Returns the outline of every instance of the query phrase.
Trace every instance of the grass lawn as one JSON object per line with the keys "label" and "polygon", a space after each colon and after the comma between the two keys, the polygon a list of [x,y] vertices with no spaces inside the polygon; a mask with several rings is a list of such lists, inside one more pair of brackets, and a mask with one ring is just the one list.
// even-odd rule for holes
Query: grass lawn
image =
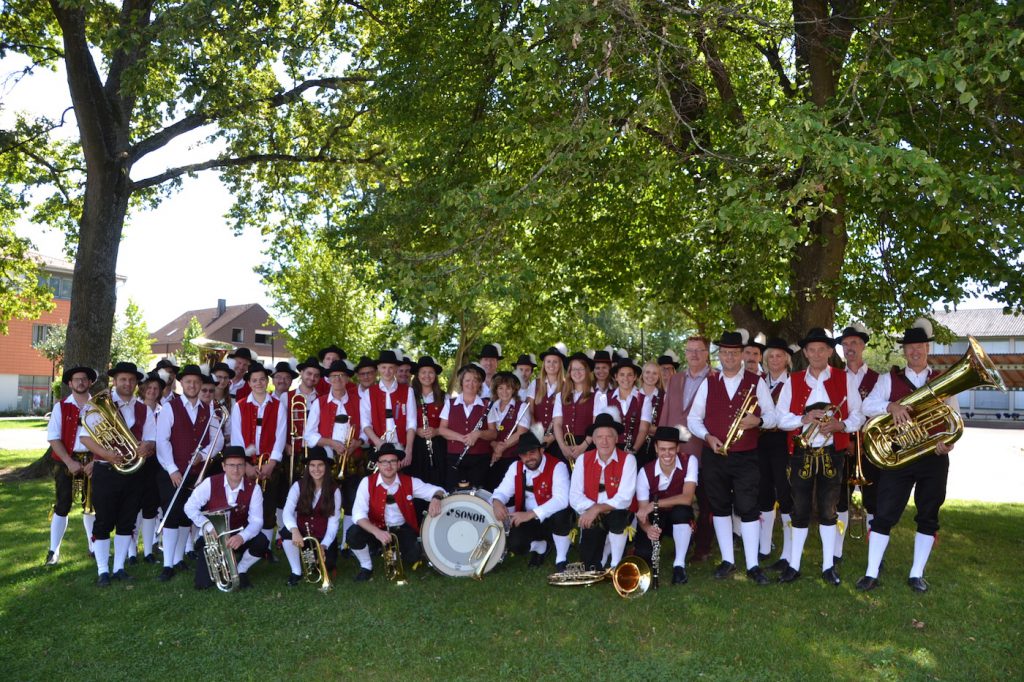
{"label": "grass lawn", "polygon": [[45,430],[47,426],[47,420],[43,418],[20,418],[18,419],[0,419],[0,430],[17,429],[32,429]]}
{"label": "grass lawn", "polygon": [[[277,679],[281,678],[380,679],[678,679],[697,676],[715,680],[844,679],[1018,679],[1022,669],[1018,649],[1024,638],[1021,580],[1023,506],[952,503],[943,508],[941,538],[927,569],[932,591],[919,596],[904,585],[912,554],[912,508],[893,535],[880,588],[866,595],[852,587],[866,565],[866,545],[848,542],[841,587],[826,586],[817,576],[820,550],[813,531],[805,551],[804,578],[792,585],[758,588],[741,577],[723,583],[712,580],[713,563],[692,565],[690,583],[625,601],[607,583],[587,588],[547,587],[544,571],[527,570],[524,557],[509,558],[482,582],[444,578],[426,569],[410,575],[410,585],[398,588],[378,578],[367,584],[353,584],[354,564],[343,563],[332,594],[320,595],[311,586],[285,588],[286,563],[257,565],[251,573],[256,588],[242,593],[194,592],[188,574],[165,584],[155,580],[159,568],[143,565],[133,568],[134,584],[97,589],[95,564],[87,558],[79,512],[73,511],[59,567],[48,571],[41,566],[48,539],[47,513],[52,500],[52,482],[0,483],[0,667],[6,680],[103,679]],[[13,456],[29,463],[38,453],[0,454],[0,468]]]}

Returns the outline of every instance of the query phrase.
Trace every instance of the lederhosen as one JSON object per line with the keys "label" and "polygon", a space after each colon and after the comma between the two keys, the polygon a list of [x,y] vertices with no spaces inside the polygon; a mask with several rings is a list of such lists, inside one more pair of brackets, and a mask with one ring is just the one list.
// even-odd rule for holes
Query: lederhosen
{"label": "lederhosen", "polygon": [[[616,534],[623,533],[631,518],[631,509],[615,509],[606,513],[588,529],[581,529],[580,548],[580,558],[587,567],[595,569],[600,566],[604,550],[605,541],[609,533]],[[604,468],[604,481],[601,482],[602,469],[597,460],[599,456],[596,450],[587,451],[582,457],[584,480],[584,495],[596,504],[602,491],[611,499],[617,493],[626,457],[634,456],[616,448],[617,459],[608,462]]]}
{"label": "lederhosen", "polygon": [[[59,402],[61,413],[61,435],[60,439],[68,455],[84,466],[92,459],[92,454],[83,448],[76,452],[74,448],[81,423],[81,410],[72,399]],[[68,516],[74,502],[72,493],[74,485],[72,477],[67,467],[51,448],[50,452],[51,460],[50,464],[55,486],[55,500],[53,508],[53,514],[64,517]],[[85,478],[84,470],[79,476]]]}
{"label": "lederhosen", "polygon": [[[659,490],[659,477],[656,472],[661,463],[656,460],[650,462],[639,472],[637,476],[646,476],[652,501],[656,497],[661,498],[667,498],[682,494],[688,469],[689,453],[677,457],[682,467],[674,470],[667,487],[664,491]],[[659,509],[658,527],[662,529],[662,538],[671,537],[672,533],[672,527],[677,524],[691,524],[695,520],[692,505],[676,505],[666,509]],[[650,563],[653,555],[653,544],[644,531],[638,529],[634,539],[636,554]]]}
{"label": "lederhosen", "polygon": [[[728,516],[735,512],[743,522],[757,521],[761,514],[758,505],[759,467],[757,451],[760,429],[755,427],[744,431],[743,435],[730,449],[727,456],[716,454],[705,443],[703,447],[700,463],[702,473],[701,478],[705,486],[713,516]],[[733,396],[729,398],[722,373],[709,373],[707,377],[707,399],[704,423],[708,433],[723,441],[747,393],[752,389],[755,396],[760,376],[742,369],[743,375]],[[759,404],[753,413],[760,417],[761,411]]]}
{"label": "lederhosen", "polygon": [[[268,393],[264,406],[262,418],[259,414],[259,405],[240,398],[235,407],[240,411],[242,436],[244,442],[238,445],[245,448],[251,445],[257,445],[257,453],[248,457],[249,464],[256,466],[260,455],[270,455],[276,443],[276,432],[280,400]],[[283,472],[283,461],[276,464],[263,489],[263,530],[272,529],[276,526],[277,501],[285,476]],[[258,445],[255,441],[256,427],[260,427],[260,441]]]}
{"label": "lederhosen", "polygon": [[[183,400],[174,400],[162,409],[171,409],[174,417],[170,435],[170,441],[174,462],[178,473],[183,476],[191,458],[198,448],[208,445],[210,441],[210,433],[204,433],[211,418],[211,406],[199,402],[195,424],[191,421]],[[201,465],[198,463],[192,466],[187,479],[183,478],[181,485],[186,487],[178,496],[172,509],[169,504],[176,491],[170,479],[170,475],[161,467],[158,476],[161,502],[166,520],[165,526],[169,528],[191,527],[191,521],[184,513],[184,505],[191,489],[195,487]]]}
{"label": "lederhosen", "polygon": [[[108,539],[113,530],[118,535],[131,535],[134,531],[136,519],[141,503],[143,478],[141,469],[129,475],[120,473],[110,464],[97,458],[94,463],[92,479],[92,494],[96,517],[93,533],[94,538],[100,540]],[[136,400],[133,408],[134,420],[130,430],[137,441],[141,442],[149,409],[142,400]],[[119,406],[118,415],[123,419]]]}
{"label": "lederhosen", "polygon": [[[419,522],[414,503],[412,478],[404,474],[397,474],[398,488],[394,495],[388,494],[383,486],[378,485],[380,474],[376,472],[367,477],[369,500],[368,520],[379,529],[386,529],[395,534],[398,540],[403,563],[407,568],[420,560],[421,552],[418,540],[419,532]],[[354,550],[361,550],[367,547],[380,548],[380,541],[356,523],[349,528],[347,538],[348,546]],[[397,504],[405,522],[397,526],[386,526],[385,505]]]}
{"label": "lederhosen", "polygon": [[[759,479],[758,507],[761,512],[771,512],[777,502],[780,514],[790,514],[792,510],[792,495],[788,477],[789,455],[787,433],[779,428],[762,429],[758,442]],[[773,402],[777,403],[785,382],[780,380],[771,390]]]}
{"label": "lederhosen", "polygon": [[[237,494],[235,506],[231,507],[230,520],[231,529],[244,529],[248,524],[248,513],[251,500],[257,482],[243,477],[241,490]],[[210,500],[203,506],[203,511],[218,511],[228,507],[223,473],[208,478],[211,488]],[[202,589],[211,587],[213,582],[209,574],[204,548],[206,543],[201,532],[196,542],[197,566],[194,578],[195,588]],[[254,537],[243,544],[236,552],[236,558],[247,551],[257,557],[263,556],[269,548],[269,541],[264,534],[258,532]]]}

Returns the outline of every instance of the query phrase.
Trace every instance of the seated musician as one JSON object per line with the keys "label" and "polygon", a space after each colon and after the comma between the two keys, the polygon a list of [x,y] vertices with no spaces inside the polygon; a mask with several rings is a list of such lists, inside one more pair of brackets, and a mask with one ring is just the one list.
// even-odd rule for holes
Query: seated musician
{"label": "seated musician", "polygon": [[[675,549],[672,584],[685,584],[688,580],[685,568],[685,558],[691,537],[694,514],[692,506],[698,481],[698,459],[692,454],[678,455],[679,444],[688,441],[689,433],[678,427],[657,427],[652,442],[657,458],[643,467],[637,477],[636,498],[639,505],[637,513],[639,528],[635,542],[636,554],[652,564],[653,542],[660,540],[667,529],[671,531]],[[657,523],[651,523],[651,515],[655,498],[659,506]]]}
{"label": "seated musician", "polygon": [[283,511],[284,525],[280,532],[284,551],[291,570],[287,586],[297,586],[302,578],[300,555],[306,536],[311,535],[319,541],[323,549],[326,567],[333,571],[336,565],[338,552],[337,539],[341,515],[341,493],[330,474],[330,460],[324,447],[309,448],[302,477],[290,487]]}
{"label": "seated musician", "polygon": [[570,485],[570,504],[579,515],[578,523],[581,530],[580,554],[582,562],[592,571],[600,566],[606,538],[611,545],[611,566],[616,566],[622,560],[627,540],[624,530],[630,521],[630,508],[636,487],[636,465],[634,456],[615,446],[624,428],[610,413],[600,413],[586,434],[593,439],[597,450],[585,452],[581,457],[583,465],[577,464],[573,470]]}
{"label": "seated musician", "polygon": [[[194,490],[185,505],[184,510],[186,515],[201,531],[209,522],[202,512],[231,508],[230,524],[231,530],[242,529],[226,539],[227,548],[243,554],[237,564],[241,590],[252,586],[247,572],[268,550],[269,542],[261,530],[263,523],[263,496],[258,484],[245,476],[247,456],[244,448],[237,446],[225,447],[222,454],[223,474],[218,474],[205,479]],[[213,585],[206,562],[204,547],[205,538],[201,537],[196,541],[197,563],[195,574],[195,589],[206,589]]]}
{"label": "seated musician", "polygon": [[428,514],[435,517],[441,513],[440,500],[445,497],[444,489],[398,472],[399,463],[405,454],[392,443],[381,443],[376,455],[378,470],[360,482],[353,508],[353,525],[347,533],[347,543],[360,564],[360,570],[355,577],[356,581],[369,581],[372,576],[371,546],[376,548],[391,541],[391,533],[397,536],[403,562],[410,567],[420,560],[421,549],[418,543],[419,523],[413,503],[414,498],[429,500]]}
{"label": "seated musician", "polygon": [[[530,551],[529,568],[541,567],[547,551],[548,536],[552,537],[556,553],[555,562],[557,571],[563,571],[566,565],[568,551],[571,543],[569,536],[572,520],[569,506],[569,474],[566,465],[553,456],[544,453],[541,441],[543,427],[536,425],[521,436],[514,450],[519,460],[508,468],[501,482],[494,490],[492,501],[496,519],[500,522],[510,521],[511,528],[508,535],[507,548],[516,555]],[[510,512],[506,505],[512,500],[515,510]]]}

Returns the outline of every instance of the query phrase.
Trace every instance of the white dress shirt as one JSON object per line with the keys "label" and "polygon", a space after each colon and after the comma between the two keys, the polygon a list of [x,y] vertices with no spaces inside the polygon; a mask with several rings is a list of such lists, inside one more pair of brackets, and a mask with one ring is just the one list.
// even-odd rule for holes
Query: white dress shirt
{"label": "white dress shirt", "polygon": [[[538,519],[542,522],[552,515],[566,508],[569,503],[569,493],[570,483],[568,469],[564,462],[554,460],[554,468],[551,479],[552,497],[542,505],[538,505],[534,493],[524,488],[524,510],[516,511],[533,511]],[[515,480],[519,466],[519,461],[510,466],[501,482],[492,494],[492,499],[496,499],[505,504],[515,503]],[[544,472],[547,466],[552,466],[547,457],[542,455],[540,467],[535,471],[524,466],[525,486],[532,488],[536,479]]]}
{"label": "white dress shirt", "polygon": [[[620,422],[626,425],[626,415],[633,399],[641,400],[641,411],[639,421],[645,421],[650,425],[652,417],[652,403],[651,396],[643,393],[638,389],[634,387],[626,397],[622,397],[618,388],[608,393],[598,392],[595,396],[594,414],[609,413],[609,406],[615,407],[619,410]],[[638,427],[639,423],[634,426]]]}
{"label": "white dress shirt", "polygon": [[[414,392],[409,386],[405,407],[406,431],[400,434],[396,433],[396,424],[393,417],[386,419],[384,434],[376,434],[386,442],[391,442],[400,450],[405,451],[407,431],[416,426],[416,404]],[[365,428],[373,430],[371,393],[368,389],[365,395],[360,400],[360,424],[364,432],[364,440],[368,440],[368,436],[365,436]],[[382,381],[378,385],[385,395],[385,408],[393,411],[397,410],[393,402],[393,395],[399,385],[397,379],[389,386]]]}
{"label": "white dress shirt", "polygon": [[[694,398],[687,419],[687,427],[693,436],[701,440],[707,440],[708,431],[704,424],[707,404],[708,383],[711,379],[709,374],[700,385]],[[777,427],[777,417],[775,404],[763,378],[758,378],[756,385],[756,399],[761,411],[762,429],[771,429]],[[744,370],[741,370],[731,377],[726,377],[723,371],[718,375],[724,379],[726,392],[730,400],[734,398],[744,376]]]}
{"label": "white dress shirt", "polygon": [[[781,390],[777,406],[778,414],[778,428],[789,432],[796,429],[809,430],[811,425],[802,425],[803,415],[791,413],[793,381],[788,381]],[[862,412],[860,395],[853,378],[849,373],[843,372],[846,380],[847,399],[846,406],[850,415],[843,419],[845,426],[843,430],[847,433],[856,433],[864,422],[864,417]],[[818,377],[813,377],[809,368],[805,374],[805,380],[810,390],[806,405],[818,403],[833,403],[826,390],[826,382],[831,376],[833,368],[826,366]],[[810,447],[818,448],[833,444],[833,435],[820,432],[811,439]]]}
{"label": "white dress shirt", "polygon": [[[196,527],[202,530],[209,521],[203,513],[203,507],[210,501],[212,477],[203,480],[195,489],[189,497],[184,506],[184,512]],[[263,500],[262,491],[259,485],[255,485],[250,500],[246,525],[239,533],[246,543],[262,531],[263,519]],[[237,503],[237,498],[244,485],[244,479],[235,490],[231,488],[225,475],[223,481],[228,507],[234,507]]]}
{"label": "white dress shirt", "polygon": [[[532,422],[529,412],[529,403],[516,401],[518,406],[515,421],[509,433],[499,432],[497,441],[503,441],[510,437],[518,427],[529,428]],[[510,401],[501,409],[498,401],[492,401],[488,414],[487,423],[499,426],[505,418],[514,403]]]}
{"label": "white dress shirt", "polygon": [[[655,472],[658,492],[663,492],[667,490],[675,471],[682,468],[682,463],[677,459],[672,473],[666,476],[662,470],[660,463],[656,459]],[[641,470],[637,474],[636,499],[640,502],[646,502],[650,500],[650,486],[647,475]],[[697,484],[699,464],[695,455],[689,455],[686,472],[684,479],[684,484],[690,482]]]}
{"label": "white dress shirt", "polygon": [[[883,372],[879,377],[871,392],[863,402],[862,411],[868,417],[873,417],[887,412],[892,386],[891,372]],[[915,388],[920,388],[928,382],[929,371],[927,367],[923,372],[916,372],[907,366],[905,374]],[[959,404],[956,396],[951,396],[944,402],[951,408],[960,413]]]}
{"label": "white dress shirt", "polygon": [[[62,401],[55,403],[53,407],[47,429],[47,441],[61,440],[62,425],[63,421],[62,412],[62,405],[65,404],[73,405],[79,408],[81,418],[81,410],[85,408],[85,403],[78,405],[75,401],[73,395],[70,395]],[[80,420],[76,432],[75,439],[72,450],[68,452],[69,456],[73,452],[87,452],[87,448],[81,444],[80,437],[85,433]]]}
{"label": "white dress shirt", "polygon": [[[366,476],[359,484],[355,500],[353,504],[352,519],[357,525],[360,520],[368,518],[370,498],[369,489],[369,482],[372,476]],[[429,500],[438,492],[444,492],[443,488],[427,483],[415,477],[411,477],[412,481],[412,497],[424,500]],[[405,524],[405,519],[397,503],[385,504],[384,513],[384,519],[387,526],[399,526]],[[399,479],[397,475],[390,485],[385,484],[383,476],[377,475],[377,485],[384,488],[387,494],[394,496],[398,494],[399,484]]]}
{"label": "white dress shirt", "polygon": [[[637,473],[636,461],[634,456],[626,453],[622,468],[620,481],[618,489],[614,496],[609,498],[606,491],[599,491],[597,504],[607,504],[616,509],[628,509],[632,502],[636,487]],[[570,504],[578,514],[582,514],[596,503],[584,493],[584,463],[581,459],[572,471],[570,486]],[[622,455],[620,450],[616,449],[606,463],[598,455],[596,458],[597,464],[600,468],[599,483],[607,485],[605,481],[605,471],[608,463],[615,461]],[[585,453],[585,457],[591,453]]]}
{"label": "white dress shirt", "polygon": [[[322,436],[319,431],[319,427],[321,411],[320,400],[318,399],[313,401],[307,413],[304,435],[304,441],[307,447],[316,447]],[[351,419],[344,423],[332,422],[332,432],[328,437],[343,443],[347,442],[349,431],[352,427],[352,417],[346,409],[347,393],[344,401],[337,399],[332,393],[327,396],[328,401],[337,405],[336,415],[349,415]],[[328,446],[323,446],[331,460],[335,458],[335,454],[332,448]],[[353,434],[353,439],[367,440],[365,436]]]}
{"label": "white dress shirt", "polygon": [[[455,406],[461,406],[466,417],[468,419],[475,407],[484,405],[482,398],[478,395],[471,404],[466,404],[461,393],[456,396],[454,403]],[[452,401],[446,399],[439,415],[439,420],[450,420],[450,409],[452,406]],[[475,430],[476,424],[472,424],[472,430]]]}
{"label": "white dress shirt", "polygon": [[[141,401],[135,396],[126,402],[117,393],[111,393],[112,400],[118,408],[126,425],[130,430],[135,424],[135,404]],[[146,405],[146,416],[143,428],[141,441],[156,441],[156,421],[154,412]],[[96,410],[88,407],[82,419],[94,430],[101,419],[100,415]],[[89,433],[80,428],[78,438]]]}
{"label": "white dress shirt", "polygon": [[[157,458],[161,467],[170,474],[179,471],[174,461],[173,452],[171,442],[171,434],[174,423],[174,409],[169,407],[160,411],[157,416],[157,431],[156,442]],[[201,403],[197,398],[194,403],[183,396],[181,402],[193,426],[197,420]],[[215,420],[209,426],[208,433],[215,434],[219,431],[219,424]],[[198,452],[205,461],[209,456],[209,447],[204,447]]]}
{"label": "white dress shirt", "polygon": [[[305,528],[298,528],[298,522],[297,505],[300,493],[300,484],[297,482],[292,484],[288,494],[283,511],[284,526],[290,531],[298,530],[304,537],[307,532]],[[341,518],[342,506],[340,487],[334,490],[334,513],[328,518],[326,531],[321,544],[325,549],[336,539]],[[321,498],[321,491],[316,490],[312,502],[312,507],[315,508]]]}
{"label": "white dress shirt", "polygon": [[[278,414],[273,447],[269,459],[279,463],[282,459],[287,436],[287,416],[286,401],[276,401]],[[249,451],[242,435],[241,402],[231,412],[231,444],[245,448]],[[264,419],[266,407],[272,397],[269,393],[262,403],[256,401],[255,394],[251,393],[242,402],[258,405],[257,418]],[[252,445],[258,450],[262,434],[263,426],[256,426],[254,438]],[[267,454],[258,452],[254,454]]]}

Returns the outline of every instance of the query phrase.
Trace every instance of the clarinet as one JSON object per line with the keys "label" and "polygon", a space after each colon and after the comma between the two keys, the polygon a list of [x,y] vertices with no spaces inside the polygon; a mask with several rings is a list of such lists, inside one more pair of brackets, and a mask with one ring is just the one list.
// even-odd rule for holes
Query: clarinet
{"label": "clarinet", "polygon": [[[462,461],[470,449],[470,445],[466,444],[456,461],[454,468],[457,469],[461,466]],[[485,407],[473,431],[481,429],[485,421],[488,411],[489,410]]]}
{"label": "clarinet", "polygon": [[[654,431],[658,425],[658,410],[660,406],[660,402],[655,402],[652,396],[652,411],[651,432],[646,437],[645,444],[649,453]],[[657,392],[653,395],[657,396]],[[662,395],[662,400],[665,398]]]}
{"label": "clarinet", "polygon": [[[420,403],[423,426],[429,429],[429,424],[426,404],[421,394],[418,398]],[[428,453],[429,463],[430,468],[433,469],[434,465],[434,455],[432,438],[426,438],[426,445]]]}
{"label": "clarinet", "polygon": [[634,414],[630,419],[623,448],[628,452],[632,452],[633,441],[636,423],[636,415]]}
{"label": "clarinet", "polygon": [[[652,560],[651,564],[652,578],[652,582],[651,586],[654,590],[659,588],[660,557],[660,534],[659,538],[652,543]],[[655,526],[659,524],[660,520],[659,505],[657,491],[655,490],[652,495],[653,509],[648,518],[648,523]]]}

